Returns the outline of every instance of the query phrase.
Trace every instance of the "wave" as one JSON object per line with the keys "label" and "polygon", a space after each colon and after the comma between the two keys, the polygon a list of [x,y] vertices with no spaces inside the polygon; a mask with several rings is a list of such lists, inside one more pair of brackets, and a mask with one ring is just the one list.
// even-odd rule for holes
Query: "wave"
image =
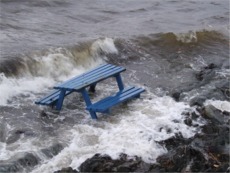
{"label": "wave", "polygon": [[[128,43],[127,45],[127,40],[116,39],[115,41],[109,37],[104,39],[100,39],[93,41],[79,44],[70,48],[56,48],[50,49],[46,51],[42,51],[21,56],[5,57],[0,64],[0,73],[3,73],[6,77],[10,76],[19,77],[27,75],[38,76],[48,76],[56,78],[62,74],[68,75],[69,72],[78,66],[86,66],[91,62],[106,59],[106,55],[113,56],[110,54],[116,55],[124,50],[129,53],[138,56],[142,56],[138,53],[136,45]],[[205,45],[212,44],[218,42],[225,45],[228,43],[228,39],[223,35],[215,31],[207,31],[205,30],[201,31],[190,31],[183,33],[178,34],[169,32],[170,33],[165,33],[151,34],[147,36],[140,36],[130,41],[136,43],[140,46],[140,49],[145,49],[152,48],[152,46],[159,47],[166,49],[168,47],[171,49],[180,46],[185,46],[183,47],[194,45]],[[119,56],[116,56],[117,59],[122,59],[122,55],[120,53]],[[119,50],[118,52],[117,47]]]}
{"label": "wave", "polygon": [[99,39],[95,41],[86,43],[82,43],[78,45],[74,46],[70,48],[56,48],[45,51],[38,52],[25,55],[10,57],[5,57],[0,64],[0,73],[1,73],[8,77],[13,76],[13,77],[32,76],[49,76],[55,78],[61,75],[67,75],[74,69],[80,66],[87,68],[87,66],[91,67],[90,66],[98,61],[102,61],[106,58],[106,54],[117,53],[117,49],[116,49],[112,39],[108,38],[103,39]]}
{"label": "wave", "polygon": [[99,39],[92,42],[84,43],[74,46],[70,48],[57,48],[48,50],[43,52],[39,52],[28,55],[11,57],[6,57],[5,60],[0,63],[0,105],[6,105],[12,102],[12,98],[16,96],[21,94],[30,96],[34,94],[31,93],[38,93],[44,91],[44,88],[49,88],[56,83],[67,79],[73,76],[76,76],[105,62],[107,54],[116,54],[117,50],[112,39],[108,38]]}
{"label": "wave", "polygon": [[147,36],[143,36],[137,37],[136,41],[138,41],[143,44],[142,45],[147,47],[150,45],[155,45],[162,46],[160,45],[170,46],[194,44],[209,44],[214,42],[227,43],[228,43],[228,38],[223,34],[219,32],[215,31],[201,30],[203,31],[190,31],[182,33],[173,33],[171,32],[165,33],[151,34]]}

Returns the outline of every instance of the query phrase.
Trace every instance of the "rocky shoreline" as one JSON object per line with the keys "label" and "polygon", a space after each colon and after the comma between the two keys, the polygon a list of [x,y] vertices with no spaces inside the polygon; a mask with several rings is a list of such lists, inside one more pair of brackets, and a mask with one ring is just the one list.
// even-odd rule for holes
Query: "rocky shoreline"
{"label": "rocky shoreline", "polygon": [[194,121],[198,118],[202,118],[206,120],[206,124],[199,127],[202,131],[191,138],[185,138],[179,133],[172,137],[163,141],[158,141],[159,144],[165,147],[168,151],[166,154],[159,156],[154,164],[145,163],[141,158],[136,156],[131,158],[124,153],[121,154],[119,159],[113,160],[110,156],[97,154],[83,162],[79,167],[79,171],[75,170],[70,167],[54,172],[57,173],[62,173],[66,172],[70,173],[81,172],[230,172],[229,161],[229,134],[230,112],[222,111],[211,105],[197,107],[195,112],[184,112],[185,119],[184,123],[190,126],[198,126]]}

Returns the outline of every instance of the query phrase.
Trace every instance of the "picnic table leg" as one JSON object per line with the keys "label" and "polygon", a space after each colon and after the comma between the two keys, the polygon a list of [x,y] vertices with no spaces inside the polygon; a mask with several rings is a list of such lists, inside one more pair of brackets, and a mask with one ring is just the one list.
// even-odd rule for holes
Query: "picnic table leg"
{"label": "picnic table leg", "polygon": [[122,91],[124,89],[124,85],[120,74],[118,74],[114,77],[116,77],[116,80],[120,91]]}
{"label": "picnic table leg", "polygon": [[59,98],[56,104],[56,108],[57,110],[61,110],[63,103],[64,98],[65,96],[66,90],[61,90],[59,97]]}
{"label": "picnic table leg", "polygon": [[[87,92],[85,88],[81,90],[81,92],[87,106],[87,107],[91,105],[92,105],[91,101]],[[90,114],[92,118],[93,119],[97,119],[97,117],[96,112],[92,111],[93,110],[89,110]]]}

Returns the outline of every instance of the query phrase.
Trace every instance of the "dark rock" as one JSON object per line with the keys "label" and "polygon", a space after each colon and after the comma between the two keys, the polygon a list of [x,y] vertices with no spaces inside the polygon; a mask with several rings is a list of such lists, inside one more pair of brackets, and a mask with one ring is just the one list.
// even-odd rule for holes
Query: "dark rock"
{"label": "dark rock", "polygon": [[53,144],[55,145],[48,147],[50,148],[41,149],[41,152],[45,154],[48,158],[51,158],[59,153],[63,148],[63,146],[61,144],[57,143],[58,144]]}
{"label": "dark rock", "polygon": [[199,73],[196,74],[196,76],[197,80],[201,81],[205,80],[209,80],[215,76],[215,72],[214,69],[217,68],[217,65],[216,65],[212,63],[202,69]]}
{"label": "dark rock", "polygon": [[40,160],[31,153],[20,153],[18,154],[12,158],[8,160],[4,161],[0,161],[0,172],[7,172],[5,173],[12,172],[22,172],[22,170],[32,168],[38,164]]}
{"label": "dark rock", "polygon": [[206,98],[202,96],[197,96],[199,97],[196,97],[190,100],[190,106],[196,106],[194,105],[199,106],[203,106],[204,101],[205,103]]}
{"label": "dark rock", "polygon": [[185,124],[189,126],[192,126],[192,119],[190,118],[186,118],[184,121]]}
{"label": "dark rock", "polygon": [[230,116],[230,112],[226,111],[223,111],[223,114],[226,116]]}
{"label": "dark rock", "polygon": [[163,145],[168,149],[166,150],[171,150],[177,147],[179,147],[177,146],[184,144],[182,145],[189,143],[189,140],[184,138],[183,137],[181,133],[176,133],[178,134],[174,134],[176,135],[163,141],[157,142],[162,145]]}
{"label": "dark rock", "polygon": [[174,100],[178,102],[180,99],[180,94],[182,93],[178,92],[174,92],[173,94],[172,92],[172,98],[173,96]]}
{"label": "dark rock", "polygon": [[53,172],[56,173],[78,173],[78,171],[70,167],[66,167],[68,168],[64,168],[60,170]]}
{"label": "dark rock", "polygon": [[203,126],[202,127],[202,132],[206,134],[210,134],[219,133],[219,128],[218,127],[214,125],[207,124]]}
{"label": "dark rock", "polygon": [[212,69],[217,68],[217,65],[213,63],[211,63],[207,66],[203,68],[206,69]]}
{"label": "dark rock", "polygon": [[[113,161],[112,161],[111,157],[110,157],[106,155],[102,156],[98,154],[95,155],[91,158],[86,160],[86,161],[81,164],[79,168],[80,172],[104,172],[102,171],[106,172],[109,171],[111,172],[114,165]],[[111,164],[106,164],[109,163]]]}
{"label": "dark rock", "polygon": [[205,158],[201,152],[195,149],[188,145],[183,145],[178,147],[174,150],[170,150],[168,153],[157,158],[157,161],[160,165],[162,167],[165,169],[165,172],[181,172],[190,162],[191,164],[191,160],[196,161],[200,161],[198,162],[203,163],[205,162]]}
{"label": "dark rock", "polygon": [[6,143],[9,144],[13,143],[20,139],[21,135],[24,134],[26,136],[34,136],[34,132],[30,129],[18,129],[11,131],[9,136],[6,140]]}
{"label": "dark rock", "polygon": [[230,81],[222,80],[224,81],[219,82],[221,83],[216,84],[216,89],[220,90],[227,100],[229,100],[230,98]]}
{"label": "dark rock", "polygon": [[195,113],[197,112],[192,112],[191,115],[191,119],[193,120],[195,120],[200,116]]}
{"label": "dark rock", "polygon": [[150,164],[146,163],[143,162],[140,157],[136,157],[132,158],[133,159],[128,158],[126,154],[121,154],[119,159],[115,160],[112,160],[111,157],[110,157],[106,155],[101,155],[97,154],[92,157],[93,158],[88,159],[83,163],[81,164],[79,168],[80,172],[133,172],[135,171],[136,172],[137,170],[141,172],[148,171],[150,170],[151,166]]}
{"label": "dark rock", "polygon": [[210,120],[214,123],[219,123],[223,124],[224,122],[224,116],[222,112],[213,106],[212,105],[208,105],[204,107],[202,111],[202,114],[201,115],[205,118]]}

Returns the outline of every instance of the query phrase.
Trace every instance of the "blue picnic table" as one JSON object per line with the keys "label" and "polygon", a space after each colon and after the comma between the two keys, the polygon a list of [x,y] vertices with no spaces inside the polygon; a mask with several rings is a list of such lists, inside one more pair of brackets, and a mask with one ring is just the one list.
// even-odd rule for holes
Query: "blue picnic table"
{"label": "blue picnic table", "polygon": [[[69,95],[73,92],[77,92],[81,93],[85,101],[86,105],[86,110],[88,110],[90,114],[93,119],[97,119],[96,112],[109,113],[111,107],[128,100],[132,98],[136,98],[140,97],[140,93],[146,91],[142,88],[134,87],[129,87],[125,88],[121,76],[121,72],[124,72],[126,69],[123,67],[110,64],[102,64],[96,68],[89,71],[64,82],[58,85],[53,87],[54,91],[38,101],[34,102],[37,104],[44,105],[48,105],[56,108],[56,110],[61,110],[65,96]],[[110,77],[114,77],[116,79],[119,91],[115,94],[98,101],[99,102],[93,103],[91,101],[88,92],[86,88],[89,87],[91,91],[94,91],[97,83]]]}

